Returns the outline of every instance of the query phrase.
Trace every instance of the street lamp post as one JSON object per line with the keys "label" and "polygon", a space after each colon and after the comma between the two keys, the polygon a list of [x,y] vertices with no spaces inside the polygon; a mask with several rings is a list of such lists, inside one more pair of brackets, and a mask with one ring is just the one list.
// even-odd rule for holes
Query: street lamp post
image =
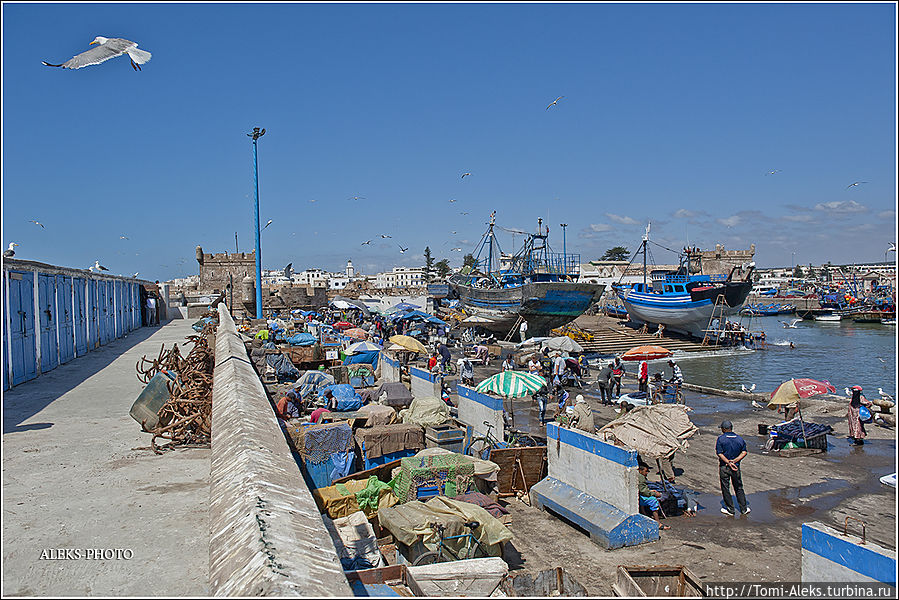
{"label": "street lamp post", "polygon": [[255,258],[256,280],[256,319],[263,319],[262,302],[261,252],[259,218],[259,196],[258,173],[257,144],[257,140],[265,134],[265,128],[255,127],[252,133],[247,134],[253,141],[254,175],[255,197],[254,215],[255,219]]}

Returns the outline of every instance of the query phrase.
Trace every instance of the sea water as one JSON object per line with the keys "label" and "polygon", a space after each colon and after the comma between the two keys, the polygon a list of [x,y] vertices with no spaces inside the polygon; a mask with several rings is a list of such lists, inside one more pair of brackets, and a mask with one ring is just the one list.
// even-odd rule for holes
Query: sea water
{"label": "sea water", "polygon": [[[756,346],[755,350],[731,349],[720,351],[696,353],[677,353],[676,359],[682,370],[686,382],[715,388],[740,391],[743,384],[747,388],[756,385],[754,393],[769,394],[781,383],[792,378],[810,378],[829,382],[836,387],[838,394],[843,394],[844,388],[859,384],[868,398],[877,397],[879,387],[895,398],[897,394],[896,369],[896,326],[874,323],[799,321],[794,328],[785,328],[781,321],[792,322],[793,316],[743,318],[743,325],[753,332],[764,331],[767,339],[766,347]],[[666,379],[671,374],[664,360],[650,363],[650,373],[663,372]]]}

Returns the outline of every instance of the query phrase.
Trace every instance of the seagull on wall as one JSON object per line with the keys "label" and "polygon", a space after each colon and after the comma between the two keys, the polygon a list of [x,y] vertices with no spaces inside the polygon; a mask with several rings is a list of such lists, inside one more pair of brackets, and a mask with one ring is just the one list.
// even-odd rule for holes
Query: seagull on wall
{"label": "seagull on wall", "polygon": [[42,229],[46,227],[41,223],[35,220],[29,220],[29,222],[41,227]]}
{"label": "seagull on wall", "polygon": [[14,248],[20,244],[13,242],[11,242],[8,247],[8,249],[4,250],[3,255],[6,258],[10,258],[15,256],[15,252]]}
{"label": "seagull on wall", "polygon": [[867,183],[869,182],[863,181],[857,181],[848,185],[846,189],[857,186],[861,184]]}
{"label": "seagull on wall", "polygon": [[100,265],[99,260],[95,260],[95,264],[88,269],[92,272],[95,271],[108,271],[109,269],[104,266]]}
{"label": "seagull on wall", "polygon": [[562,99],[565,96],[559,96],[546,107],[546,110],[555,105],[557,105],[558,101]]}
{"label": "seagull on wall", "polygon": [[139,272],[135,272],[132,276],[132,278],[137,278],[140,273]]}
{"label": "seagull on wall", "polygon": [[748,393],[752,393],[756,387],[756,384],[752,384],[751,387],[747,388],[744,384],[741,384],[741,388],[743,392]]}
{"label": "seagull on wall", "polygon": [[54,67],[59,67],[67,69],[79,69],[83,67],[99,64],[117,56],[128,54],[132,67],[136,72],[141,70],[140,65],[144,64],[151,59],[151,53],[146,51],[137,49],[138,43],[120,38],[109,38],[98,36],[88,45],[99,44],[98,46],[75,56],[66,62],[58,64],[52,64],[42,60],[43,65]]}

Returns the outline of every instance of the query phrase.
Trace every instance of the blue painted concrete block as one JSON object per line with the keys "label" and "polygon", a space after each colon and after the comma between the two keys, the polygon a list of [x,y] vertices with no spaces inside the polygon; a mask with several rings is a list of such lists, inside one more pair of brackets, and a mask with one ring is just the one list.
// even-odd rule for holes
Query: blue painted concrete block
{"label": "blue painted concrete block", "polygon": [[608,550],[659,540],[658,524],[652,519],[641,514],[629,515],[608,503],[578,490],[571,486],[551,477],[547,477],[533,486],[530,491],[530,498],[533,506],[553,512],[589,532],[591,540]]}

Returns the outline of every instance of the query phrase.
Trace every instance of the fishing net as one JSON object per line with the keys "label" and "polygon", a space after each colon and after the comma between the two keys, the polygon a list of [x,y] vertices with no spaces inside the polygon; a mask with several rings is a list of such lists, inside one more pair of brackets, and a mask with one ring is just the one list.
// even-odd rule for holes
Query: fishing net
{"label": "fishing net", "polygon": [[437,493],[451,497],[466,493],[473,482],[474,474],[474,465],[459,454],[438,455],[402,458],[400,471],[394,484],[394,492],[401,503],[417,499],[421,488],[436,488]]}
{"label": "fishing net", "polygon": [[320,464],[330,459],[333,454],[351,452],[354,448],[352,431],[347,423],[331,423],[292,428],[289,432],[294,442],[294,447],[303,459],[312,464]]}

